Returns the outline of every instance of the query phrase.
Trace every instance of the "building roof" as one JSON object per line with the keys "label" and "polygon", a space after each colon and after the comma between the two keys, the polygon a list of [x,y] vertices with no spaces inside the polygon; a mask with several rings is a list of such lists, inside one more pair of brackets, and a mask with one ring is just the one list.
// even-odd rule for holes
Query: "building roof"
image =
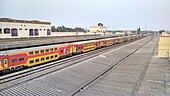
{"label": "building roof", "polygon": [[45,22],[34,20],[28,21],[30,20],[19,20],[7,18],[0,18],[0,22],[4,22],[17,23],[24,23],[37,24],[46,24],[50,25],[52,23],[50,22]]}
{"label": "building roof", "polygon": [[90,26],[90,28],[105,28],[106,30],[106,26]]}

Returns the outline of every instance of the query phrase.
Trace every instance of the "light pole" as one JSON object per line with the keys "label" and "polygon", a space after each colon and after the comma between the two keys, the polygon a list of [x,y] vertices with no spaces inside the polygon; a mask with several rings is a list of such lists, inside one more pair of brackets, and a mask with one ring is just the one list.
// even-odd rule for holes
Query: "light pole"
{"label": "light pole", "polygon": [[95,39],[96,37],[96,31],[95,33]]}
{"label": "light pole", "polygon": [[87,39],[87,31],[85,31],[85,39]]}
{"label": "light pole", "polygon": [[145,33],[146,35],[147,26],[145,28]]}
{"label": "light pole", "polygon": [[103,34],[104,32],[104,36],[105,38],[105,33],[106,33],[104,30]]}

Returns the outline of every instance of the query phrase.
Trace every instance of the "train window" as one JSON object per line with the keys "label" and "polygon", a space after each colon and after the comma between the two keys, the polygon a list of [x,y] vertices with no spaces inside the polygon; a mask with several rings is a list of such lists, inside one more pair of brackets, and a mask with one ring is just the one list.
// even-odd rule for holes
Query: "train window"
{"label": "train window", "polygon": [[79,49],[81,49],[81,46],[79,46]]}
{"label": "train window", "polygon": [[49,60],[49,57],[46,57],[46,60]]}
{"label": "train window", "polygon": [[44,61],[44,58],[41,58],[41,61]]}
{"label": "train window", "polygon": [[57,56],[59,55],[55,55],[55,58],[59,57]]}
{"label": "train window", "polygon": [[0,27],[0,34],[2,34],[2,29]]}
{"label": "train window", "polygon": [[29,62],[30,64],[34,63],[34,60],[30,60]]}
{"label": "train window", "polygon": [[53,51],[53,48],[51,48],[50,51]]}
{"label": "train window", "polygon": [[10,29],[9,28],[5,28],[4,30],[4,34],[10,34]]}
{"label": "train window", "polygon": [[24,61],[24,58],[19,58],[19,61]]}
{"label": "train window", "polygon": [[55,58],[53,57],[55,56],[50,56],[51,59]]}
{"label": "train window", "polygon": [[17,59],[12,59],[12,63],[18,62],[17,61]]}
{"label": "train window", "polygon": [[44,53],[44,50],[40,50],[41,53]]}
{"label": "train window", "polygon": [[39,62],[39,59],[36,59],[35,62]]}
{"label": "train window", "polygon": [[49,49],[46,49],[46,52],[49,52]]}
{"label": "train window", "polygon": [[84,44],[84,46],[88,46],[88,44]]}
{"label": "train window", "polygon": [[35,54],[39,54],[39,51],[35,51]]}
{"label": "train window", "polygon": [[64,50],[60,50],[61,54],[63,51]]}
{"label": "train window", "polygon": [[29,55],[33,55],[33,52],[29,52]]}
{"label": "train window", "polygon": [[4,60],[4,64],[7,64],[7,60]]}
{"label": "train window", "polygon": [[57,50],[59,48],[54,48],[54,50]]}

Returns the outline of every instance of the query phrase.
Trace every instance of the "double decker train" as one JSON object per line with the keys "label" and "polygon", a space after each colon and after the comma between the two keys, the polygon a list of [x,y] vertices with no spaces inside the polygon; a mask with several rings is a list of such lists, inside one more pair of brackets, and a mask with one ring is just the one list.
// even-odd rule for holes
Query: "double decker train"
{"label": "double decker train", "polygon": [[8,73],[6,72],[17,70],[26,67],[28,67],[40,64],[51,61],[56,60],[59,58],[64,57],[70,56],[73,54],[82,53],[100,48],[113,45],[113,44],[120,43],[132,40],[137,39],[142,37],[142,35],[135,35],[131,36],[126,36],[122,37],[110,38],[96,40],[82,41],[70,43],[58,44],[46,46],[32,47],[30,48],[16,49],[4,51],[0,51],[0,73]]}

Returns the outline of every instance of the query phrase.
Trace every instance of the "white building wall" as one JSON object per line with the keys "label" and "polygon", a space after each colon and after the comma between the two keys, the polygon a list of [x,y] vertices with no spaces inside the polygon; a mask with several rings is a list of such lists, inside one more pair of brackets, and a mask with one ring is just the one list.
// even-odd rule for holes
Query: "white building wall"
{"label": "white building wall", "polygon": [[[0,34],[0,38],[15,38],[30,37],[46,37],[47,35],[47,29],[50,29],[51,31],[51,25],[43,24],[33,24],[29,23],[31,24],[27,23],[16,23],[4,22],[0,22],[0,27],[2,30],[2,34]],[[38,29],[39,35],[37,36],[29,36],[29,29]],[[12,28],[16,28],[18,33],[18,36],[14,37],[11,36],[11,30]],[[4,34],[4,29],[6,28],[10,28],[10,34]],[[40,30],[41,28],[41,32]]]}
{"label": "white building wall", "polygon": [[90,32],[106,32],[106,27],[104,26],[90,26]]}

